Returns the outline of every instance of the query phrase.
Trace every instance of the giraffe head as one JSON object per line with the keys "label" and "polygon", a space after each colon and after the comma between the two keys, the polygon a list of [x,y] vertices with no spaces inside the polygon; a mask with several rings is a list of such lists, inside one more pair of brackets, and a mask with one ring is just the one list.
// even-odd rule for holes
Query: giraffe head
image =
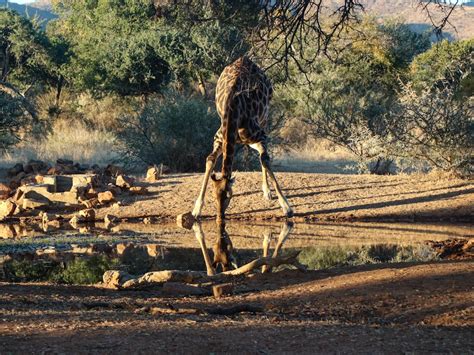
{"label": "giraffe head", "polygon": [[217,221],[219,231],[216,242],[213,247],[213,262],[212,267],[216,270],[219,265],[222,269],[222,271],[227,271],[238,267],[232,243],[230,238],[226,230],[224,221]]}
{"label": "giraffe head", "polygon": [[222,222],[225,218],[225,211],[230,203],[232,196],[232,186],[235,180],[234,178],[230,178],[225,176],[218,178],[214,173],[210,176],[214,184],[215,189],[215,193],[217,212],[217,220]]}

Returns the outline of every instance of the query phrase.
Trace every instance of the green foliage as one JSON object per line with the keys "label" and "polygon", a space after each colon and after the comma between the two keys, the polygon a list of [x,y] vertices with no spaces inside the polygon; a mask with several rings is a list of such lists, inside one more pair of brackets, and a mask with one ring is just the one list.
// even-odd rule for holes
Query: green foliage
{"label": "green foliage", "polygon": [[16,134],[23,124],[25,119],[24,114],[24,110],[22,109],[21,102],[6,93],[0,91],[0,152],[5,151],[14,144],[18,142],[18,136]]}
{"label": "green foliage", "polygon": [[28,260],[24,260],[20,261],[16,260],[12,260],[5,263],[4,268],[5,274],[8,280],[15,281],[41,281],[47,279],[51,272],[51,264],[40,260],[35,262]]}
{"label": "green foliage", "polygon": [[92,284],[100,281],[104,272],[118,266],[118,260],[109,258],[105,256],[93,256],[89,258],[77,258],[66,264],[41,259],[37,260],[12,260],[5,263],[4,268],[7,279],[13,281],[50,281],[71,284]]}
{"label": "green foliage", "polygon": [[426,47],[425,36],[411,33],[405,25],[395,23],[385,27],[379,26],[371,19],[367,19],[352,32],[348,33],[349,40],[345,43],[333,43],[333,50],[337,51],[344,47],[336,62],[323,58],[313,65],[311,72],[304,76],[297,76],[296,82],[287,88],[281,87],[276,91],[285,90],[283,108],[304,119],[311,128],[311,134],[317,138],[324,138],[348,149],[358,157],[365,168],[371,161],[384,158],[383,141],[387,131],[383,118],[397,98],[398,76],[418,50],[417,46],[421,43]]}
{"label": "green foliage", "polygon": [[51,68],[53,64],[51,53],[52,46],[44,32],[39,28],[38,24],[27,19],[8,9],[0,9],[0,81],[9,82],[24,87],[43,81],[51,80]]}
{"label": "green foliage", "polygon": [[469,70],[470,74],[464,77],[459,88],[463,95],[468,97],[474,95],[474,76],[473,72],[474,66],[474,39],[451,42],[445,40],[436,44],[429,50],[417,56],[410,65],[410,75],[413,88],[418,91],[435,86],[439,82],[444,80],[460,69],[461,63],[464,67],[464,71]]}
{"label": "green foliage", "polygon": [[[471,176],[474,172],[474,159],[473,155],[474,143],[474,125],[473,118],[474,114],[471,99],[458,95],[465,90],[465,79],[472,75],[471,69],[466,69],[466,63],[458,63],[458,68],[452,76],[440,81],[435,85],[419,91],[415,90],[412,85],[405,85],[398,103],[387,118],[391,138],[388,147],[393,155],[413,161],[422,161],[435,168],[454,173],[461,176]],[[461,71],[462,75],[458,76]]]}
{"label": "green foliage", "polygon": [[164,99],[150,101],[143,109],[137,117],[126,117],[122,119],[123,128],[119,136],[125,147],[125,156],[133,159],[137,158],[148,164],[164,164],[176,171],[194,171],[203,169],[206,158],[212,148],[213,136],[219,126],[219,120],[216,113],[210,107],[208,103],[199,98],[179,96],[171,92],[166,94]]}
{"label": "green foliage", "polygon": [[375,245],[352,246],[311,247],[303,249],[297,260],[310,269],[324,269],[345,266],[352,266],[379,263],[406,262],[415,262],[437,260],[437,253],[427,245],[415,245],[405,246],[389,244],[373,244]]}
{"label": "green foliage", "polygon": [[68,263],[65,269],[55,273],[52,279],[57,282],[71,284],[91,284],[96,283],[102,280],[102,277],[105,271],[112,269],[118,265],[118,260],[109,258],[105,256],[94,256],[90,258],[75,258],[72,262]]}
{"label": "green foliage", "polygon": [[97,95],[113,93],[121,95],[145,95],[160,91],[169,81],[170,70],[167,62],[162,58],[160,51],[161,35],[151,20],[153,7],[150,1],[92,1],[86,2],[60,1],[55,5],[61,16],[60,20],[54,24],[54,32],[67,39],[71,44],[74,55],[66,71],[66,75],[72,83],[76,90],[88,91]]}

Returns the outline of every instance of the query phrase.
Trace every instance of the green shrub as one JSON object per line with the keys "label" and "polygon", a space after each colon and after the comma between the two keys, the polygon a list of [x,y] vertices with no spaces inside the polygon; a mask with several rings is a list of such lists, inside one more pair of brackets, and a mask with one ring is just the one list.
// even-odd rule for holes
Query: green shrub
{"label": "green shrub", "polygon": [[105,256],[94,256],[90,258],[78,258],[67,264],[66,268],[55,273],[52,279],[57,282],[69,284],[92,284],[101,281],[104,272],[117,266],[118,262],[116,259],[110,259]]}
{"label": "green shrub", "polygon": [[123,128],[119,134],[125,153],[126,159],[134,161],[139,160],[147,164],[158,164],[162,163],[170,167],[174,171],[186,172],[204,169],[206,157],[212,151],[213,137],[219,126],[220,121],[216,113],[207,102],[199,98],[179,96],[174,94],[167,94],[163,100],[154,100],[146,104],[142,111],[137,117],[126,116],[121,119]]}

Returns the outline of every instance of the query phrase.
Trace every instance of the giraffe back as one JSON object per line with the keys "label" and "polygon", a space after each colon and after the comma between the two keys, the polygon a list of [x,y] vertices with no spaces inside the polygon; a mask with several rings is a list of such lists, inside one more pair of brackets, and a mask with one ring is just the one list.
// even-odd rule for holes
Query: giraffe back
{"label": "giraffe back", "polygon": [[222,120],[224,118],[225,110],[232,102],[237,112],[233,117],[239,121],[236,124],[238,128],[245,128],[251,131],[260,129],[265,127],[268,117],[269,103],[271,99],[273,91],[271,83],[263,71],[247,57],[241,57],[233,63],[226,67],[221,74],[218,81],[216,91],[216,105],[217,111]]}

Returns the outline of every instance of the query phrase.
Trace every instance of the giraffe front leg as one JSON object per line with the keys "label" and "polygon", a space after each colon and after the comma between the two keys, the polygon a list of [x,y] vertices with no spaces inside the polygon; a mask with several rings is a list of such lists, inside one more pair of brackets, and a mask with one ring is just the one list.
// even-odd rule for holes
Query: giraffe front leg
{"label": "giraffe front leg", "polygon": [[204,204],[204,200],[209,179],[211,173],[215,165],[217,158],[221,155],[222,151],[221,146],[222,146],[220,141],[214,141],[214,147],[213,152],[207,157],[206,162],[206,169],[199,196],[196,201],[193,209],[192,214],[197,219],[201,214],[202,208]]}
{"label": "giraffe front leg", "polygon": [[207,247],[206,247],[204,234],[200,222],[195,222],[192,227],[194,232],[195,232],[195,236],[200,246],[206,266],[207,274],[209,276],[215,275],[215,270],[212,265],[212,264]]}
{"label": "giraffe front leg", "polygon": [[293,217],[293,211],[289,204],[280,187],[273,172],[272,171],[270,165],[270,159],[267,151],[265,142],[262,141],[258,143],[252,144],[251,147],[259,152],[262,169],[269,177],[272,182],[276,192],[278,199],[280,205],[284,213],[288,217]]}
{"label": "giraffe front leg", "polygon": [[[263,244],[262,242],[263,257],[268,257],[268,254],[271,241],[272,237],[272,235],[271,231],[267,231],[264,233]],[[262,273],[268,272],[269,268],[269,266],[267,265],[263,265],[262,268]]]}
{"label": "giraffe front leg", "polygon": [[262,165],[262,187],[263,195],[264,199],[271,201],[272,199],[272,194],[268,184],[268,178],[267,173],[264,167]]}

